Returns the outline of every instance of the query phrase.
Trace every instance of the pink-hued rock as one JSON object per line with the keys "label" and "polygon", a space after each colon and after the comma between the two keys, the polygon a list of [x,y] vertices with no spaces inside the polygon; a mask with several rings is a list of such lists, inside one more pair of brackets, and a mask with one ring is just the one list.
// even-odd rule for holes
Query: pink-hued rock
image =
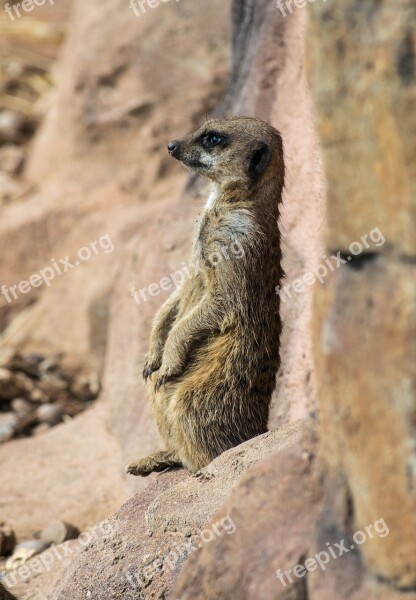
{"label": "pink-hued rock", "polygon": [[317,290],[315,322],[321,432],[320,456],[329,489],[335,487],[340,476],[344,477],[349,491],[355,529],[361,530],[378,519],[383,518],[391,531],[382,545],[364,544],[361,551],[368,570],[392,587],[414,591],[416,583],[416,474],[415,448],[416,430],[415,407],[416,370],[416,259],[415,252],[416,126],[414,104],[416,88],[414,43],[415,5],[411,0],[361,3],[347,0],[340,5],[315,3],[312,12],[308,49],[311,85],[315,101],[328,182],[328,216],[324,232],[326,252],[341,251],[347,264],[328,277],[324,287]]}
{"label": "pink-hued rock", "polygon": [[1,496],[1,512],[16,532],[18,540],[30,537],[33,531],[42,530],[53,518],[60,518],[77,526],[81,531],[93,524],[104,519],[118,507],[125,497],[123,482],[121,453],[115,439],[108,433],[99,406],[68,423],[59,425],[40,436],[11,441],[0,446]]}
{"label": "pink-hued rock", "polygon": [[[215,514],[243,479],[249,477],[244,474],[262,463],[262,459],[273,454],[276,464],[280,464],[278,457],[288,451],[299,452],[309,437],[310,423],[297,422],[249,441],[223,454],[194,476],[181,470],[158,475],[146,490],[130,499],[110,520],[112,534],[109,539],[100,539],[91,549],[85,549],[73,563],[55,589],[50,600],[84,600],[90,591],[96,600],[103,600],[111,597],[132,600],[138,598],[162,598],[168,595],[188,553],[202,544],[210,537],[209,532],[203,533],[211,520],[216,521]],[[234,538],[232,522],[219,517],[218,528],[220,538],[225,542]],[[251,491],[256,483],[252,480]]]}
{"label": "pink-hued rock", "polygon": [[[301,437],[284,445],[281,449],[250,469],[245,475],[238,487],[211,522],[221,522],[221,518],[231,518],[235,530],[233,534],[217,536],[189,558],[181,573],[170,597],[178,600],[211,599],[233,600],[233,598],[270,600],[278,598],[289,598],[286,592],[298,593],[290,597],[301,599],[307,581],[299,579],[293,587],[281,572],[294,567],[308,556],[310,541],[313,536],[315,522],[322,500],[322,489],[316,478],[314,466],[315,442],[312,429],[306,429]],[[281,582],[276,575],[277,570],[281,575]]]}

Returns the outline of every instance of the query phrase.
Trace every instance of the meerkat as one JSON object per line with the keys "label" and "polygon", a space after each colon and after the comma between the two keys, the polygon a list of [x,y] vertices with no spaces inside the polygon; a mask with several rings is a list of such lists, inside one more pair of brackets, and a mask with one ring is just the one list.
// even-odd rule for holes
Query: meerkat
{"label": "meerkat", "polygon": [[[281,324],[277,287],[282,277],[281,242],[278,221],[285,171],[281,134],[269,124],[253,118],[242,117],[222,120],[210,119],[196,133],[168,143],[169,154],[191,170],[212,181],[212,189],[195,229],[191,258],[195,275],[185,280],[160,309],[154,321],[143,372],[154,416],[166,449],[131,463],[126,473],[143,476],[172,467],[184,467],[195,473],[223,452],[267,431],[270,403],[280,362],[279,355]],[[233,242],[240,244],[244,252],[238,259],[227,250]]]}

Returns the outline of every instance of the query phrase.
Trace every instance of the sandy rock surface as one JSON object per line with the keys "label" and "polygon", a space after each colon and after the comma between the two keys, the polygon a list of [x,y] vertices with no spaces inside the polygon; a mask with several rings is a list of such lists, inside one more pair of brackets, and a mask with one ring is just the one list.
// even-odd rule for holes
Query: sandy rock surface
{"label": "sandy rock surface", "polygon": [[[89,590],[97,600],[122,597],[131,600],[138,598],[162,598],[166,596],[188,553],[204,544],[203,540],[209,538],[209,522],[224,503],[248,470],[269,454],[284,452],[286,448],[298,446],[305,434],[305,424],[300,422],[287,426],[282,432],[272,432],[254,439],[222,455],[193,477],[182,470],[161,475],[142,493],[129,500],[113,518],[114,532],[110,540],[102,540],[89,551],[84,551],[72,565],[54,591],[52,600],[63,600],[70,597],[76,600],[87,597]],[[230,538],[234,535],[232,519],[218,522],[218,538]],[[211,528],[211,533],[217,537],[216,530]]]}

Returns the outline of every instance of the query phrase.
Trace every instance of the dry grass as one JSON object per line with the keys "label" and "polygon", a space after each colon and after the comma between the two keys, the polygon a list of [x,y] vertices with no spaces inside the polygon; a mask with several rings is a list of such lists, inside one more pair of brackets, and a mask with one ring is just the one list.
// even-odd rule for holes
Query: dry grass
{"label": "dry grass", "polygon": [[65,36],[65,25],[24,17],[12,21],[4,14],[0,13],[0,108],[19,112],[31,120],[38,121],[44,114],[48,107],[47,97],[52,87],[52,80],[50,73],[52,62],[51,54],[56,54]]}
{"label": "dry grass", "polygon": [[24,17],[12,21],[4,14],[0,14],[0,35],[1,39],[9,39],[17,41],[20,39],[27,41],[47,42],[50,44],[55,44],[60,45],[65,36],[65,27],[54,23],[50,23],[32,18]]}

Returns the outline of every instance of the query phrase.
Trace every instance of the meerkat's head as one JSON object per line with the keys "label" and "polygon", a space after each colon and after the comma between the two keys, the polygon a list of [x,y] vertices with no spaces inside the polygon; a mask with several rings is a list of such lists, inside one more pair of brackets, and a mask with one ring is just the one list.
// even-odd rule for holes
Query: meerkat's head
{"label": "meerkat's head", "polygon": [[253,118],[245,117],[238,117],[229,119],[213,119],[206,122],[195,132],[183,138],[168,143],[168,150],[171,156],[180,161],[187,167],[196,172],[221,185],[230,182],[239,182],[248,184],[257,183],[260,179],[271,175],[277,178],[283,187],[284,172],[283,149],[282,140],[279,132],[267,123]]}

